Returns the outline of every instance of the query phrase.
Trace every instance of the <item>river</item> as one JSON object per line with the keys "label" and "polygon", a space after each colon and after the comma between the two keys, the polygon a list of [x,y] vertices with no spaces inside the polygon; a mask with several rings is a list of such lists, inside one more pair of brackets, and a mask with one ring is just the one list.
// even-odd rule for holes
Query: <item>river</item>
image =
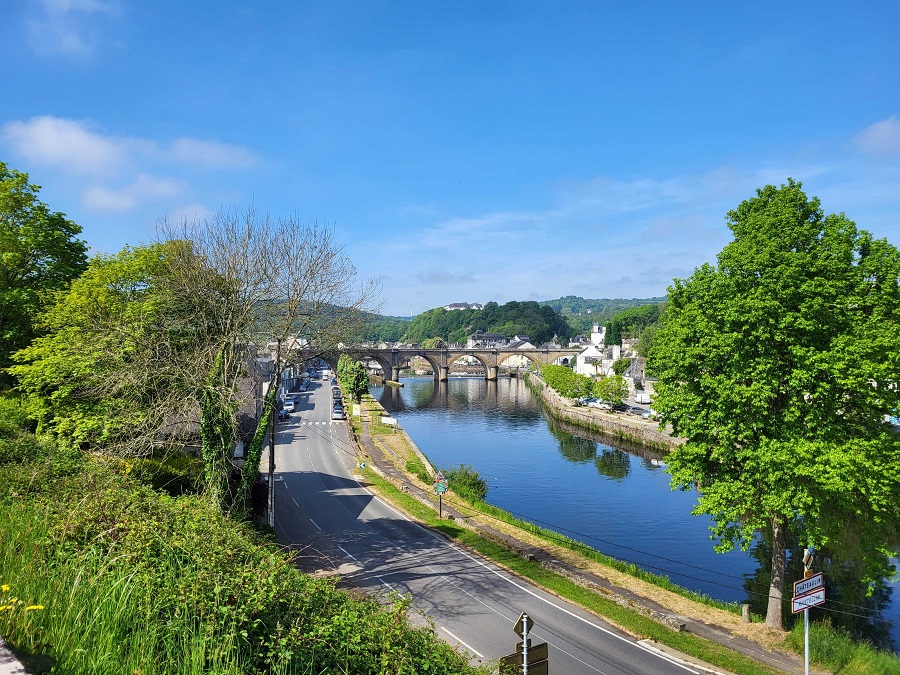
{"label": "river", "polygon": [[[436,468],[449,468],[468,463],[489,483],[487,501],[522,518],[584,542],[613,557],[632,562],[651,572],[667,575],[679,585],[714,598],[737,603],[749,602],[754,613],[764,614],[768,580],[768,556],[766,541],[760,537],[747,552],[715,553],[709,535],[709,517],[691,515],[695,493],[670,490],[664,457],[571,427],[562,428],[544,415],[539,399],[530,392],[521,378],[502,378],[493,383],[480,378],[452,378],[446,383],[435,383],[430,377],[401,379],[404,387],[372,388],[371,393],[391,412]],[[865,589],[849,581],[847,564],[826,566],[828,612],[811,611],[811,619],[822,613],[882,647],[897,650],[900,645],[900,603],[897,582],[882,580],[867,598]],[[796,550],[788,570],[788,580],[802,577]]]}

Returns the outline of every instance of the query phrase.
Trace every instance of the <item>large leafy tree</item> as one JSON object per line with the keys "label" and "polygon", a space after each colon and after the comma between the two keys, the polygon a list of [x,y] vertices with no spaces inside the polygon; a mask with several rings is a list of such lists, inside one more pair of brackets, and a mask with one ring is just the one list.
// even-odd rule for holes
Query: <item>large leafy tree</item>
{"label": "large leafy tree", "polygon": [[772,571],[767,614],[768,625],[781,628],[787,540],[849,552],[881,572],[884,554],[896,549],[900,490],[900,440],[883,418],[897,410],[900,378],[900,258],[897,248],[859,229],[844,215],[824,215],[817,198],[808,199],[799,183],[789,180],[785,186],[766,186],[727,215],[734,238],[719,254],[716,266],[704,264],[690,278],[675,280],[669,291],[669,305],[653,343],[649,363],[659,379],[653,406],[686,442],[669,458],[673,485],[700,493],[694,513],[712,515],[719,550],[749,544],[757,530],[771,530]]}
{"label": "large leafy tree", "polygon": [[11,353],[29,344],[35,333],[35,321],[44,306],[49,292],[63,288],[86,268],[86,243],[76,238],[82,229],[62,213],[54,212],[36,197],[40,187],[29,183],[27,174],[9,168],[0,161],[0,385],[10,385],[11,381],[5,369],[9,365]]}

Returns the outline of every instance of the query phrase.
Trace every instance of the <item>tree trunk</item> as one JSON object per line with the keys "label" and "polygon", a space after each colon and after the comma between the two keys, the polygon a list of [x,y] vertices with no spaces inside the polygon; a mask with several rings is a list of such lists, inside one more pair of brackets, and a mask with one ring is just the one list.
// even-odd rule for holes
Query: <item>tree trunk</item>
{"label": "tree trunk", "polygon": [[782,617],[783,601],[783,594],[786,564],[786,525],[779,516],[774,516],[772,522],[773,535],[772,542],[772,555],[771,574],[766,621],[766,626],[772,628],[783,629]]}

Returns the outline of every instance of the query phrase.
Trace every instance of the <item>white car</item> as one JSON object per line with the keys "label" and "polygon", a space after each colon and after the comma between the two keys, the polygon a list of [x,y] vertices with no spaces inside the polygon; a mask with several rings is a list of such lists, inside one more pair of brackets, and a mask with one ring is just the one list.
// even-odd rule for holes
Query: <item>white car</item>
{"label": "white car", "polygon": [[295,412],[295,402],[292,400],[286,400],[284,403],[283,409],[287,411],[288,413],[292,413]]}

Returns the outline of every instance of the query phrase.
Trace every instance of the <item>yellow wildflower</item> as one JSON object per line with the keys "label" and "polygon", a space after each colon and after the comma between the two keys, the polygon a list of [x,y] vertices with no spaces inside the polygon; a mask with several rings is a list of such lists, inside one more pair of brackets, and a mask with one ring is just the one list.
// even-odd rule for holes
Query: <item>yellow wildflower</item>
{"label": "yellow wildflower", "polygon": [[41,610],[45,609],[43,605],[30,605],[25,607],[25,611]]}
{"label": "yellow wildflower", "polygon": [[4,592],[8,592],[9,591],[11,587],[7,584],[2,584],[4,585],[0,586],[0,591]]}

